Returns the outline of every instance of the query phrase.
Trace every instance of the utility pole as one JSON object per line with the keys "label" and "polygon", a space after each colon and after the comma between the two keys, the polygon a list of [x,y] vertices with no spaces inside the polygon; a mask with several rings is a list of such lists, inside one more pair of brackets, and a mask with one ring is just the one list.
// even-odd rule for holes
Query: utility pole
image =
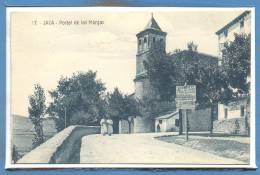
{"label": "utility pole", "polygon": [[188,137],[189,125],[188,117],[189,113],[189,109],[186,109],[186,141],[188,141]]}
{"label": "utility pole", "polygon": [[65,115],[65,129],[67,126],[67,110],[65,106],[65,113],[64,111]]}
{"label": "utility pole", "polygon": [[183,119],[183,110],[181,109],[179,109],[179,135],[182,135],[183,131],[183,121],[182,123]]}

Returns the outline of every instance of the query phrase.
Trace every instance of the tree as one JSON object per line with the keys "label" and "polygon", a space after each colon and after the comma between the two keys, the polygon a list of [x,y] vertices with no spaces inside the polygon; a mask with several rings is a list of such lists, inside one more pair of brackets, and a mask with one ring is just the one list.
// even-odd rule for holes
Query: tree
{"label": "tree", "polygon": [[85,125],[97,125],[99,120],[104,116],[106,111],[105,106],[106,104],[104,95],[105,87],[101,81],[96,79],[96,72],[90,71],[84,73],[83,72],[73,73],[72,77],[61,77],[59,81],[56,89],[49,92],[52,99],[53,100],[50,104],[47,111],[49,115],[55,117],[55,121],[58,132],[59,131],[70,125],[74,125],[78,124]]}
{"label": "tree", "polygon": [[114,122],[114,126],[113,124],[114,130],[116,132],[118,132],[118,123],[120,119],[123,119],[128,121],[129,125],[129,134],[130,132],[130,122],[128,119],[129,116],[135,116],[138,114],[137,105],[135,99],[128,95],[125,95],[118,90],[118,88],[115,88],[113,92],[110,94],[108,94],[108,114]]}
{"label": "tree", "polygon": [[133,118],[134,117],[140,114],[137,106],[138,104],[136,100],[132,97],[128,95],[125,95],[124,98],[125,114],[124,116],[123,114],[124,119],[128,121],[129,129],[129,133],[131,133],[131,125]]}
{"label": "tree", "polygon": [[[186,83],[193,81],[198,69],[198,55],[197,50],[198,46],[192,41],[187,44],[188,50],[182,51],[180,49],[176,49],[173,55],[166,54],[163,44],[159,42],[154,44],[149,54],[148,58],[144,63],[145,69],[147,70],[147,74],[150,82],[152,86],[155,90],[161,101],[174,101],[176,94],[176,85],[183,85]],[[174,54],[174,59],[173,57]]]}
{"label": "tree", "polygon": [[18,151],[16,145],[13,145],[12,150],[12,159],[13,163],[16,163],[18,160],[20,156]]}
{"label": "tree", "polygon": [[250,83],[248,80],[250,76],[250,69],[251,47],[251,35],[243,34],[234,34],[235,38],[234,41],[228,43],[227,41],[224,45],[224,48],[222,52],[223,65],[224,73],[227,75],[229,84],[231,88],[235,91],[237,91],[236,94],[238,96],[242,94],[248,94],[249,92]]}
{"label": "tree", "polygon": [[170,112],[171,111],[172,113],[175,108],[175,103],[174,103],[171,101],[163,101],[155,97],[151,96],[146,96],[141,100],[139,100],[137,104],[138,104],[138,111],[141,116],[145,118],[148,118],[153,119],[159,115],[162,115]]}
{"label": "tree", "polygon": [[[183,53],[178,60],[180,63],[176,64],[181,66],[182,68],[182,64],[185,64],[185,69],[181,71],[182,75],[180,75],[178,80],[179,84],[183,84],[184,82],[190,85],[196,85],[197,92],[197,100],[196,98],[197,103],[200,107],[204,108],[209,106],[211,108],[210,121],[210,125],[209,129],[211,134],[213,131],[213,127],[214,113],[215,107],[219,101],[224,102],[232,97],[232,93],[228,87],[227,81],[228,83],[227,77],[224,73],[222,68],[217,66],[217,62],[214,64],[203,64],[199,58],[200,55],[198,54],[197,49],[198,46],[191,42],[188,45],[188,51]],[[190,60],[190,64],[186,64],[188,63],[182,60],[185,59]]]}
{"label": "tree", "polygon": [[[231,98],[232,94],[229,89],[227,83],[227,75],[222,71],[224,70],[218,68],[217,63],[202,63],[200,57],[205,56],[200,54],[197,52],[198,46],[193,42],[189,42],[187,45],[187,50],[176,50],[173,55],[166,55],[161,48],[162,46],[158,46],[153,49],[148,60],[145,64],[148,76],[152,86],[159,91],[156,92],[161,96],[159,100],[155,98],[150,98],[144,99],[142,104],[143,108],[140,110],[144,116],[156,116],[163,114],[165,111],[162,110],[162,102],[171,101],[175,98],[176,94],[176,85],[182,86],[185,84],[192,85],[196,85],[197,93],[197,101],[200,105],[205,107],[210,106],[211,108],[211,123],[210,130],[212,133],[214,112],[214,107],[218,101],[224,101]],[[170,105],[168,109],[170,109]]]}
{"label": "tree", "polygon": [[158,42],[153,45],[153,46],[147,60],[145,61],[144,62],[144,66],[147,72],[148,77],[150,82],[156,93],[156,95],[158,95],[160,100],[165,101],[172,101],[174,98],[176,82],[176,73],[173,61],[168,57],[167,56],[165,52],[163,43]]}
{"label": "tree", "polygon": [[110,94],[108,94],[108,114],[111,119],[112,119],[114,124],[113,127],[114,132],[117,133],[119,132],[118,128],[119,120],[125,117],[122,116],[125,115],[124,110],[125,109],[124,104],[124,95],[117,89],[119,88],[115,88],[113,92]]}
{"label": "tree", "polygon": [[214,109],[215,105],[219,102],[226,102],[227,100],[232,98],[232,93],[228,87],[227,80],[227,78],[223,72],[221,68],[215,67],[201,67],[198,71],[198,73],[195,79],[195,85],[199,87],[200,95],[201,93],[203,100],[204,98],[204,104],[209,104],[211,108],[210,123],[210,128],[209,128],[211,135],[213,132]]}
{"label": "tree", "polygon": [[[250,95],[249,97],[250,89],[250,69],[251,47],[251,35],[249,34],[234,34],[235,39],[231,42],[227,42],[224,44],[224,48],[222,52],[223,68],[225,74],[228,78],[228,85],[233,95],[233,99],[238,99],[242,96],[246,96],[248,100],[248,103],[250,103]],[[248,131],[248,136],[250,133],[250,127],[248,123],[248,117],[251,113],[247,111],[247,113],[245,117],[245,124]]]}
{"label": "tree", "polygon": [[[229,43],[225,43],[223,53],[223,65],[218,67],[217,66],[207,65],[200,66],[199,60],[187,68],[184,74],[186,76],[180,77],[184,80],[189,84],[193,84],[197,86],[197,94],[199,104],[209,105],[211,108],[211,124],[209,129],[212,134],[213,130],[214,108],[218,102],[226,103],[242,94],[248,93],[249,84],[246,78],[250,76],[250,36],[244,34],[240,35],[235,34],[235,40]],[[188,50],[192,53],[188,55],[193,57],[192,59],[196,61],[196,56],[197,46],[193,46],[192,41],[188,46]],[[233,91],[236,89],[238,91]]]}
{"label": "tree", "polygon": [[197,52],[198,45],[197,45],[192,41],[190,41],[187,45],[188,50],[193,52]]}
{"label": "tree", "polygon": [[44,117],[45,109],[46,109],[45,102],[45,98],[44,89],[38,84],[37,83],[34,87],[34,94],[30,96],[29,97],[29,102],[30,106],[28,107],[29,117],[34,126],[35,133],[34,134],[33,143],[33,147],[37,147],[39,145],[44,142],[43,128],[42,123],[42,118]]}

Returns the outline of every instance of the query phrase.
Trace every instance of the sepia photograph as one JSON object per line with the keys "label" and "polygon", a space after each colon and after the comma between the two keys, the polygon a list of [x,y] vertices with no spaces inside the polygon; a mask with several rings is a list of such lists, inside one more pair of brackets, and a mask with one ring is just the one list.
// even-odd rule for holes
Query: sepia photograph
{"label": "sepia photograph", "polygon": [[255,55],[254,45],[255,33],[255,8],[236,8],[126,7],[55,7],[9,7],[7,11],[7,61],[6,69],[7,73],[6,152],[6,168],[255,168]]}

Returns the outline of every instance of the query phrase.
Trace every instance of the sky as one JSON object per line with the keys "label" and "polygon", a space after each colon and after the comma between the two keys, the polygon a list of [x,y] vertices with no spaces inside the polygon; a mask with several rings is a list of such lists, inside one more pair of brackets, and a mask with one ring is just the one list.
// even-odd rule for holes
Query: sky
{"label": "sky", "polygon": [[[144,29],[150,18],[152,12],[155,19],[163,31],[167,32],[166,43],[166,51],[170,52],[176,49],[186,49],[188,41],[194,41],[198,46],[198,51],[212,55],[218,56],[218,39],[215,32],[243,12],[243,10],[233,9],[220,10],[178,9],[141,9],[137,10],[133,9],[116,10],[100,10],[96,11],[92,10],[48,11],[12,11],[10,14],[10,38],[11,108],[11,113],[28,116],[28,96],[33,93],[33,85],[38,82],[45,90],[47,103],[51,101],[47,91],[55,89],[57,83],[61,76],[70,76],[75,72],[81,71],[85,72],[89,70],[97,71],[97,77],[105,83],[107,91],[112,91],[116,86],[123,92],[129,94],[134,93],[134,84],[133,80],[135,75],[137,44],[136,34]],[[54,25],[44,25],[44,21],[54,22]],[[89,21],[102,21],[98,24],[89,23]],[[73,24],[63,24],[71,20]],[[78,20],[80,23],[77,25],[73,22]],[[87,21],[87,24],[81,24],[82,21]]]}

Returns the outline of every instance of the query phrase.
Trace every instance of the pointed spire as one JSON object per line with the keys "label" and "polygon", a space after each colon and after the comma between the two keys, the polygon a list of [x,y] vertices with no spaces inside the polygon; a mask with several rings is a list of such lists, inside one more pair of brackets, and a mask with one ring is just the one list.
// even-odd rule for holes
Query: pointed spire
{"label": "pointed spire", "polygon": [[145,28],[145,31],[147,29],[151,29],[160,30],[161,32],[161,29],[155,20],[153,16],[153,13],[151,13],[151,18]]}

